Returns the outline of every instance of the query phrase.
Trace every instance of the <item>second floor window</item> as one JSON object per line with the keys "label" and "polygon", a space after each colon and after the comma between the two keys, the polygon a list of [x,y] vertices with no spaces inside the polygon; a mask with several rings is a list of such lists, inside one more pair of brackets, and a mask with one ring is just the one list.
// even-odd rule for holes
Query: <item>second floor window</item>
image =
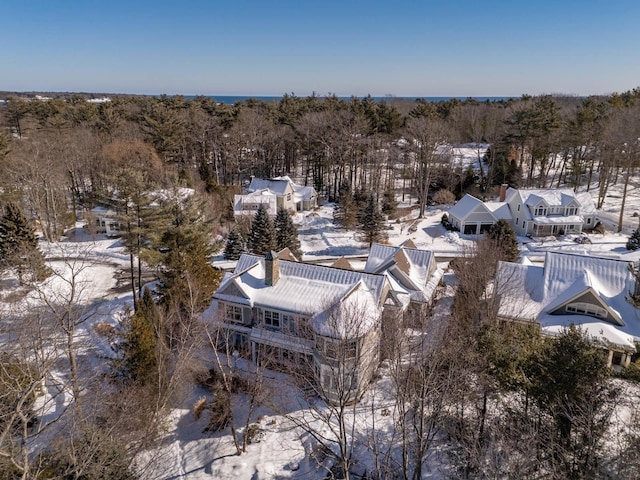
{"label": "second floor window", "polygon": [[545,216],[547,212],[546,207],[540,206],[535,209],[534,215],[537,216]]}
{"label": "second floor window", "polygon": [[230,321],[237,322],[242,322],[242,307],[237,306],[233,305],[226,305],[226,319]]}
{"label": "second floor window", "polygon": [[270,327],[276,329],[280,329],[281,325],[281,320],[280,313],[268,310],[264,310],[264,322],[265,326]]}

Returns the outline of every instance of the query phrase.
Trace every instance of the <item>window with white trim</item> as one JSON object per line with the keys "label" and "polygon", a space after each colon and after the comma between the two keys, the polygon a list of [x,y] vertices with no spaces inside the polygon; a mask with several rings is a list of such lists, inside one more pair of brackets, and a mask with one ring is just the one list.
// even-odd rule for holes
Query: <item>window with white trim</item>
{"label": "window with white trim", "polygon": [[576,314],[593,316],[594,317],[606,319],[607,317],[607,312],[604,308],[588,303],[580,302],[576,302],[567,305],[565,309],[567,313],[572,313]]}
{"label": "window with white trim", "polygon": [[225,304],[225,318],[229,321],[238,323],[242,323],[243,319],[242,312],[242,307],[229,304]]}
{"label": "window with white trim", "polygon": [[281,329],[281,317],[279,312],[268,310],[264,310],[263,318],[264,324],[267,327],[275,329]]}
{"label": "window with white trim", "polygon": [[547,212],[547,211],[546,207],[542,206],[540,206],[536,208],[534,214],[536,216],[546,216]]}
{"label": "window with white trim", "polygon": [[566,210],[566,215],[569,216],[576,215],[577,211],[577,208],[575,207],[568,207]]}

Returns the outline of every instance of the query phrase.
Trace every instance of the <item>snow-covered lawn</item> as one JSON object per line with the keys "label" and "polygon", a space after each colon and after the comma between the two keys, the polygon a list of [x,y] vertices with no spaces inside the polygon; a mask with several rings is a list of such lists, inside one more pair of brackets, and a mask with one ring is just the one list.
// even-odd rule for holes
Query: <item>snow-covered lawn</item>
{"label": "snow-covered lawn", "polygon": [[[302,415],[305,411],[295,390],[287,386],[280,376],[271,384],[278,406],[261,406],[254,417],[266,434],[259,443],[249,445],[247,453],[238,457],[229,433],[203,433],[207,420],[206,414],[197,421],[190,411],[196,400],[206,393],[196,386],[183,405],[177,405],[167,421],[165,438],[160,449],[145,454],[145,459],[155,459],[155,469],[149,473],[150,478],[167,479],[211,479],[322,478],[327,474],[310,459],[310,452],[316,448],[313,439],[278,412],[281,408],[293,415]],[[107,339],[98,332],[97,325],[117,326],[122,313],[132,302],[131,292],[119,287],[116,279],[128,266],[129,259],[119,240],[89,235],[79,224],[62,243],[54,245],[40,243],[50,265],[56,274],[42,284],[42,291],[50,295],[64,293],[71,272],[75,272],[81,289],[79,299],[86,307],[87,320],[80,325],[77,338],[83,349],[81,368],[93,370],[104,364],[104,358],[113,355]],[[640,192],[633,188],[627,200],[624,231],[620,234],[611,232],[611,222],[616,221],[620,206],[621,187],[612,187],[603,208],[602,217],[610,227],[606,234],[588,234],[591,244],[574,243],[575,235],[551,239],[522,239],[522,255],[541,262],[546,251],[557,250],[638,260],[640,253],[630,253],[624,247],[631,230],[637,226],[638,218],[632,216],[634,212],[640,212]],[[355,231],[336,228],[333,222],[333,205],[325,205],[310,213],[297,213],[294,220],[298,225],[304,260],[319,260],[340,257],[364,257],[368,250]],[[433,250],[438,257],[445,258],[467,253],[473,246],[476,238],[446,231],[439,223],[447,207],[429,207],[423,220],[417,218],[417,209],[407,207],[408,215],[388,224],[388,242],[394,246],[410,239],[420,248]],[[358,432],[365,436],[371,429],[372,421],[380,432],[391,430],[392,417],[382,413],[385,405],[392,403],[388,377],[382,373],[357,408],[356,422]],[[445,275],[438,314],[445,315],[453,294],[452,275],[448,271]],[[477,163],[477,150],[472,147],[464,147],[456,158],[463,165]],[[0,313],[13,305],[6,301],[8,288],[15,285],[15,279],[4,277],[0,281],[5,290],[0,298]],[[240,396],[234,412],[239,420],[246,416],[246,404]],[[373,469],[370,455],[362,453],[363,469]],[[443,474],[436,466],[424,478],[441,478]],[[231,268],[234,264],[217,259],[216,266]],[[31,292],[25,301],[36,302],[38,296]],[[362,259],[353,258],[354,267],[363,266]],[[433,458],[433,465],[444,465],[441,458]]]}

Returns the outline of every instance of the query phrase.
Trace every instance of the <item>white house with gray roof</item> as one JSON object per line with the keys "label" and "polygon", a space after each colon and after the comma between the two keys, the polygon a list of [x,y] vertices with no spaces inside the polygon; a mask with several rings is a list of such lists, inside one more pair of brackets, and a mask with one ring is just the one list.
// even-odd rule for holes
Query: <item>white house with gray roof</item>
{"label": "white house with gray roof", "polygon": [[374,244],[364,272],[304,263],[282,259],[273,251],[264,258],[246,254],[242,255],[233,272],[227,274],[213,297],[218,305],[218,321],[227,334],[228,344],[256,362],[266,360],[270,364],[285,368],[305,366],[326,398],[336,400],[344,386],[344,374],[348,373],[349,394],[355,399],[360,396],[368,384],[380,360],[380,342],[385,310],[403,311],[413,302],[430,302],[437,282],[432,279],[435,269],[433,254],[405,246],[390,247]]}
{"label": "white house with gray roof", "polygon": [[486,232],[494,223],[501,219],[509,221],[518,235],[542,236],[570,233],[579,233],[584,229],[594,228],[596,221],[596,211],[594,202],[588,192],[575,193],[572,189],[515,189],[502,185],[499,201],[485,202],[467,194],[448,211],[449,222],[464,234],[478,234]]}
{"label": "white house with gray roof", "polygon": [[512,225],[518,235],[529,235],[536,236],[559,235],[566,233],[580,233],[583,228],[591,228],[595,225],[596,213],[595,205],[589,193],[585,192],[577,194],[571,189],[518,189],[508,188],[505,193],[505,202],[509,207],[512,217]]}
{"label": "white house with gray roof", "polygon": [[498,315],[501,319],[538,323],[545,334],[556,335],[573,323],[589,333],[590,337],[609,351],[609,365],[627,366],[636,350],[636,343],[640,341],[640,311],[630,297],[638,292],[635,278],[629,268],[630,262],[613,259],[553,252],[548,252],[543,266],[500,262],[498,267],[495,284],[498,302]]}
{"label": "white house with gray roof", "polygon": [[234,216],[255,214],[260,205],[264,205],[270,216],[275,216],[280,208],[292,211],[308,211],[316,207],[318,200],[314,187],[298,185],[287,176],[282,176],[271,179],[253,178],[244,195],[234,195]]}

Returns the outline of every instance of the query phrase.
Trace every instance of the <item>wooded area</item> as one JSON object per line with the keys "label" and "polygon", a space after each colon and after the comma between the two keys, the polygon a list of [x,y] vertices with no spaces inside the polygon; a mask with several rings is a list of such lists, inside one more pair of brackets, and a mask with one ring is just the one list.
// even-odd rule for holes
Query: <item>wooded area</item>
{"label": "wooded area", "polygon": [[[626,181],[637,166],[640,131],[638,107],[639,89],[606,97],[528,97],[496,102],[448,100],[436,103],[390,99],[378,102],[368,98],[306,97],[284,95],[280,102],[246,101],[227,106],[209,98],[114,96],[110,102],[90,103],[81,95],[41,101],[11,97],[0,111],[4,127],[0,143],[2,163],[3,199],[23,195],[28,213],[39,221],[47,239],[55,241],[79,211],[113,201],[120,171],[129,170],[156,188],[176,183],[208,192],[219,220],[229,220],[230,196],[253,176],[268,178],[286,174],[306,185],[313,185],[323,198],[334,202],[345,187],[352,193],[375,192],[379,201],[385,193],[393,191],[403,200],[413,199],[423,208],[438,190],[447,189],[460,198],[465,191],[481,197],[503,182],[515,187],[551,187],[565,183],[575,186],[590,183],[598,171],[598,207],[603,203],[609,184]],[[485,159],[479,157],[476,170],[462,169],[451,154],[450,145],[483,142],[492,145]]]}
{"label": "wooded area", "polygon": [[[216,355],[218,374],[208,371],[198,354],[204,347],[219,347],[221,331],[207,331],[199,320],[222,276],[208,264],[217,236],[232,233],[225,255],[236,259],[242,249],[239,235],[249,233],[250,249],[261,254],[286,246],[297,255],[296,230],[286,212],[279,213],[274,225],[264,212],[252,230],[235,225],[231,201],[251,177],[288,175],[305,185],[312,185],[325,200],[337,202],[336,221],[349,228],[360,221],[367,244],[379,240],[381,213],[391,214],[399,201],[418,205],[422,216],[427,205],[471,194],[492,197],[499,185],[542,187],[566,185],[596,188],[600,208],[610,185],[623,183],[622,213],[630,179],[640,165],[640,89],[604,97],[528,97],[496,102],[450,100],[438,102],[284,95],[279,102],[246,101],[227,106],[209,98],[113,96],[109,102],[90,103],[81,95],[68,95],[42,102],[13,96],[0,106],[0,203],[4,213],[0,227],[1,269],[17,268],[31,258],[28,272],[19,270],[21,288],[35,293],[44,307],[33,311],[16,301],[0,324],[0,334],[13,341],[0,356],[0,478],[144,478],[144,465],[136,464],[139,453],[157,444],[168,410],[185,399],[186,385],[198,382],[218,393],[211,405],[213,430],[231,427],[238,455],[247,451],[248,440],[237,432],[230,404],[241,392],[252,406],[269,398],[268,383],[257,368],[252,383],[233,379],[232,355]],[[600,353],[579,329],[569,329],[557,339],[543,338],[535,328],[499,325],[487,289],[498,260],[514,260],[514,238],[501,224],[453,266],[459,285],[448,324],[433,324],[430,317],[414,319],[423,330],[399,335],[384,366],[398,399],[388,414],[394,416],[393,446],[378,438],[374,424],[367,434],[366,450],[375,458],[378,478],[420,478],[429,462],[428,451],[437,441],[450,447],[449,461],[457,478],[633,478],[640,475],[636,452],[640,439],[637,404],[615,445],[604,445],[625,388],[612,380]],[[64,289],[51,294],[38,281],[57,272],[47,271],[32,232],[36,226],[52,244],[96,205],[117,210],[130,263],[129,278],[135,308],[123,314],[122,329],[104,328],[119,347],[106,373],[83,372],[81,330],[89,312],[78,280],[88,261],[80,252],[59,259],[72,274]],[[320,438],[339,466],[326,474],[346,478],[357,463],[352,401],[312,413],[339,432],[322,438],[311,424],[298,423]],[[478,153],[476,168],[461,168],[450,147],[459,144],[490,144],[486,157]],[[57,415],[35,418],[34,409],[44,384],[49,390],[55,377],[57,390],[48,397],[52,405],[64,405]],[[156,293],[143,289],[142,264],[152,267],[160,280]],[[22,239],[15,248],[5,240],[11,236]],[[363,211],[360,219],[352,214],[356,203]],[[30,449],[37,442],[49,445],[47,449]],[[251,419],[237,423],[247,431]]]}

